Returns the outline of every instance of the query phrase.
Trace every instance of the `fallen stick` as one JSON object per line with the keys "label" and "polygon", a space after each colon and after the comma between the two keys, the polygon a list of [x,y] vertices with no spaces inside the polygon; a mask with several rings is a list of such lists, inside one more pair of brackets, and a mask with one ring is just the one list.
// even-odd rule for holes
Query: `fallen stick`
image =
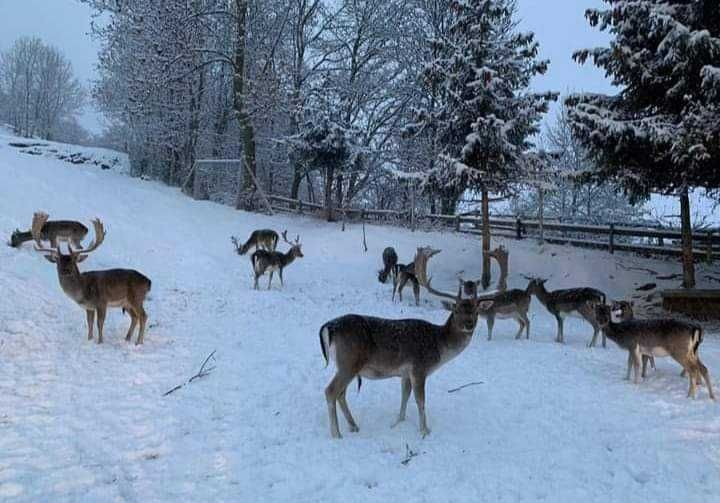
{"label": "fallen stick", "polygon": [[206,368],[207,363],[211,360],[215,361],[214,354],[217,352],[214,349],[206,358],[203,363],[198,373],[189,378],[186,382],[176,386],[164,393],[162,396],[166,396],[191,383],[195,380],[206,376],[210,374],[216,367],[214,366]]}
{"label": "fallen stick", "polygon": [[653,275],[657,276],[659,273],[651,269],[639,267],[634,267],[626,266],[621,263],[618,263],[618,266],[625,270],[632,271],[646,272]]}
{"label": "fallen stick", "polygon": [[448,393],[451,393],[456,392],[467,387],[483,384],[485,383],[481,381],[478,382],[473,382],[460,386],[460,387],[448,390]]}

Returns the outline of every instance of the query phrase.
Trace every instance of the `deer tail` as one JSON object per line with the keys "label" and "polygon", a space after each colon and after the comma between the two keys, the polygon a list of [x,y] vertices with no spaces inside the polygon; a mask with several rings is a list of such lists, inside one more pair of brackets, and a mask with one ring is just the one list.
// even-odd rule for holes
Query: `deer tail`
{"label": "deer tail", "polygon": [[331,340],[331,334],[327,324],[326,324],[321,327],[319,334],[320,344],[322,353],[324,358],[326,362],[326,368],[329,363],[328,352]]}
{"label": "deer tail", "polygon": [[693,354],[697,354],[699,346],[702,343],[703,339],[703,329],[700,327],[695,327],[693,331]]}

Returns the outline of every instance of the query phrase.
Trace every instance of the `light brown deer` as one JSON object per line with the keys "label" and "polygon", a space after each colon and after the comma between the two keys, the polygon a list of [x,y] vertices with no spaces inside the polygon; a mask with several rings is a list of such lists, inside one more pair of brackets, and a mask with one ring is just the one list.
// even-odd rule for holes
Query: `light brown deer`
{"label": "light brown deer", "polygon": [[630,379],[631,369],[634,369],[634,382],[639,384],[640,374],[640,365],[642,356],[651,356],[658,357],[671,356],[687,371],[689,382],[688,397],[694,398],[696,394],[696,383],[702,378],[707,386],[710,398],[715,399],[708,370],[700,360],[698,353],[698,348],[702,340],[703,331],[700,326],[671,319],[631,320],[616,323],[612,321],[611,307],[603,304],[596,306],[596,318],[605,335],[628,352],[628,365],[626,379]]}
{"label": "light brown deer", "polygon": [[[463,299],[459,290],[457,296],[452,296],[454,303],[442,303],[451,313],[444,325],[437,325],[418,319],[407,319],[397,320],[350,314],[331,320],[322,326],[319,333],[321,349],[326,362],[335,361],[336,373],[325,390],[330,426],[330,433],[333,438],[341,438],[337,416],[338,403],[351,431],[358,431],[358,427],[351,413],[346,400],[346,389],[354,378],[383,379],[397,377],[401,379],[401,398],[400,411],[394,426],[405,420],[407,403],[412,390],[418,407],[420,431],[423,437],[430,433],[425,412],[425,384],[428,377],[443,365],[463,351],[470,343],[480,310],[489,308],[492,301],[479,302],[476,298]],[[428,280],[426,287],[433,292]]]}
{"label": "light brown deer", "polygon": [[48,261],[56,264],[59,282],[65,294],[86,310],[88,330],[88,341],[93,339],[93,321],[97,314],[98,343],[103,343],[103,328],[107,307],[120,307],[131,316],[131,324],[126,336],[126,341],[130,341],[135,328],[139,324],[138,334],[136,344],[143,344],[147,316],[143,303],[151,287],[151,281],[138,271],[126,269],[114,269],[83,272],[79,271],[77,264],[83,261],[104,242],[105,234],[104,226],[98,218],[93,221],[95,236],[94,240],[86,249],[79,251],[73,250],[68,244],[69,254],[63,254],[59,248],[44,248],[40,246],[41,230],[48,217],[46,213],[35,213],[32,230],[37,242],[35,249],[43,254]]}
{"label": "light brown deer", "polygon": [[[48,221],[41,227],[39,235],[41,240],[45,241],[49,241],[52,248],[58,247],[58,241],[65,241],[70,243],[77,249],[82,249],[82,242],[88,232],[88,228],[80,222],[65,220],[57,220],[55,221]],[[31,241],[34,239],[32,231],[22,232],[17,228],[12,235],[10,245],[13,247],[19,247],[25,242]]]}
{"label": "light brown deer", "polygon": [[[502,246],[500,246],[489,252],[484,252],[484,254],[496,260],[500,268],[500,275],[497,283],[495,292],[488,292],[486,295],[493,293],[503,292],[507,290],[508,264],[509,254],[506,248]],[[459,276],[462,285],[464,295],[469,296],[477,295],[478,289],[481,284],[481,280],[464,280]]]}
{"label": "light brown deer", "polygon": [[261,229],[253,231],[247,241],[241,245],[235,236],[231,236],[231,240],[235,247],[236,251],[239,255],[245,255],[253,246],[257,250],[263,249],[269,251],[275,251],[278,243],[279,237],[276,231],[269,229]]}
{"label": "light brown deer", "polygon": [[294,242],[290,242],[287,237],[287,229],[282,234],[283,239],[290,247],[289,252],[284,253],[259,249],[254,252],[251,257],[251,261],[254,273],[254,289],[259,289],[259,278],[264,274],[269,272],[268,290],[270,289],[273,275],[276,270],[279,274],[281,286],[284,286],[283,277],[283,272],[284,268],[291,264],[295,259],[304,257],[301,246],[299,234]]}

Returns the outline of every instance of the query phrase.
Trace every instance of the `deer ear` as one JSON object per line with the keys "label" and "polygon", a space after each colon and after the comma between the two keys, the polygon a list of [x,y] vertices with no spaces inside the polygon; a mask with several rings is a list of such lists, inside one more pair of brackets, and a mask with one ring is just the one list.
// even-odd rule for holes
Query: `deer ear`
{"label": "deer ear", "polygon": [[455,305],[453,302],[442,300],[441,302],[444,308],[449,311],[454,311]]}
{"label": "deer ear", "polygon": [[57,262],[56,257],[54,254],[49,254],[47,255],[43,255],[43,257],[47,260],[52,263],[56,263]]}
{"label": "deer ear", "polygon": [[80,263],[87,259],[89,255],[79,255],[76,261],[78,263]]}

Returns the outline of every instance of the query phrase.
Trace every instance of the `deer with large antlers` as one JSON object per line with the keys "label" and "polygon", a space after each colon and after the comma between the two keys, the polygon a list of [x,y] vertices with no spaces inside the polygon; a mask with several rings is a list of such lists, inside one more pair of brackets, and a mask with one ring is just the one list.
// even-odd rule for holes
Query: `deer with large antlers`
{"label": "deer with large antlers", "polygon": [[[488,340],[492,339],[493,328],[496,319],[515,319],[520,327],[514,339],[521,339],[523,331],[529,340],[530,324],[528,312],[531,301],[531,295],[528,289],[524,290],[520,289],[502,290],[489,295],[477,297],[477,289],[468,288],[468,283],[459,278],[460,288],[466,296],[474,297],[481,301],[492,301],[487,308],[479,310],[478,315],[486,320],[488,331]],[[416,274],[420,282],[432,294],[452,300],[453,296],[433,289],[430,280],[427,276],[427,263],[430,257],[440,252],[430,248],[419,248],[416,260]],[[504,257],[507,258],[507,252]]]}
{"label": "deer with large antlers", "polygon": [[338,403],[351,431],[358,431],[358,427],[351,413],[346,400],[346,389],[354,378],[383,379],[397,377],[401,379],[401,398],[400,411],[394,426],[405,420],[407,403],[411,393],[414,394],[419,413],[420,431],[423,437],[429,434],[425,409],[425,386],[427,378],[447,362],[461,353],[469,344],[477,322],[478,312],[489,308],[493,301],[480,301],[476,298],[463,299],[460,289],[451,302],[442,303],[451,313],[444,325],[437,325],[418,319],[387,319],[351,314],[331,320],[322,326],[319,334],[322,353],[327,363],[331,360],[335,362],[337,372],[325,390],[330,424],[330,433],[333,438],[341,438],[337,415]]}
{"label": "deer with large antlers", "polygon": [[256,250],[263,249],[269,251],[275,251],[279,240],[279,236],[274,230],[268,229],[260,229],[252,232],[247,241],[241,245],[236,236],[231,236],[231,240],[236,249],[236,252],[240,255],[245,255],[253,246]]}
{"label": "deer with large antlers", "polygon": [[284,286],[283,279],[283,272],[284,268],[291,264],[295,259],[304,257],[301,247],[299,234],[293,243],[287,239],[287,229],[282,234],[283,239],[290,247],[289,252],[284,253],[259,249],[254,252],[251,257],[251,261],[254,273],[254,289],[259,289],[258,279],[266,273],[269,273],[268,290],[271,288],[271,284],[274,272],[278,272],[282,286]]}
{"label": "deer with large antlers", "polygon": [[93,340],[93,321],[97,315],[98,343],[103,343],[103,328],[107,307],[120,307],[131,316],[131,324],[126,336],[126,341],[130,341],[135,328],[139,325],[136,344],[143,344],[147,317],[143,303],[151,287],[151,280],[134,269],[115,269],[80,272],[77,264],[83,261],[105,241],[105,231],[102,223],[98,218],[93,221],[95,237],[92,243],[84,250],[74,250],[68,245],[69,254],[62,253],[59,247],[51,248],[40,247],[41,230],[48,217],[47,213],[37,212],[33,218],[32,231],[37,243],[35,249],[43,254],[46,259],[56,265],[60,285],[65,294],[86,310],[88,330],[88,340]]}

